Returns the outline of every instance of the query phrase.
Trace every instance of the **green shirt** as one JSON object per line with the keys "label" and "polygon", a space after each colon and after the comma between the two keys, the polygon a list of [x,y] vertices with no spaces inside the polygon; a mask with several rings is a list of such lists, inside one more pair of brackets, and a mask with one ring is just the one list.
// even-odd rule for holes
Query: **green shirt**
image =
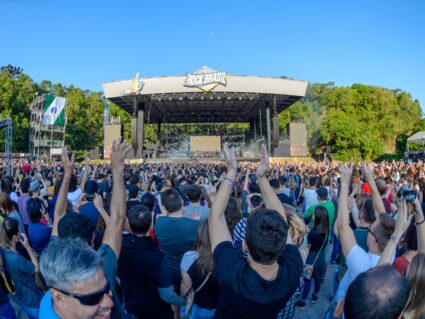
{"label": "green shirt", "polygon": [[329,223],[330,232],[329,233],[329,239],[331,238],[332,230],[335,217],[335,208],[334,204],[330,201],[326,201],[328,202],[320,202],[319,204],[312,206],[310,206],[308,210],[304,213],[304,218],[305,220],[309,220],[310,228],[312,230],[314,226],[314,222],[312,218],[314,211],[317,206],[322,206],[326,208],[328,213]]}

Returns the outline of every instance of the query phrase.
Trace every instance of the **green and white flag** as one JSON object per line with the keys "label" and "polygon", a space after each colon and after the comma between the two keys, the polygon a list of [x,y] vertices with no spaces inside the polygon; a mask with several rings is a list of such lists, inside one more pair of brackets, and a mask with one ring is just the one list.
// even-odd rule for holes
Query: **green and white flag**
{"label": "green and white flag", "polygon": [[50,95],[44,95],[43,109],[44,113],[42,117],[42,123],[45,125],[53,125],[64,126],[66,118],[65,111],[66,99],[61,97],[57,97]]}

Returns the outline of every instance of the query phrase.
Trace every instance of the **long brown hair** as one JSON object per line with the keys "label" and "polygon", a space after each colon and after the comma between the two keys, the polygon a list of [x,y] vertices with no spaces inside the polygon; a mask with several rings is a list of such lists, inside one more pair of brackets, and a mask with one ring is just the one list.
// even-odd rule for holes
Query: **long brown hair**
{"label": "long brown hair", "polygon": [[195,263],[203,276],[206,275],[214,270],[214,266],[212,256],[211,241],[210,243],[209,231],[208,220],[207,220],[201,224],[198,229],[197,238],[194,244],[194,249],[199,255],[199,256]]}
{"label": "long brown hair", "polygon": [[7,215],[11,212],[13,211],[13,204],[10,197],[8,193],[4,192],[1,192],[0,195],[0,205],[4,213]]}
{"label": "long brown hair", "polygon": [[13,237],[19,233],[19,225],[18,221],[10,217],[6,217],[0,224],[0,247],[7,249],[11,249],[11,241]]}
{"label": "long brown hair", "polygon": [[409,295],[407,303],[406,302],[405,312],[409,314],[409,318],[416,319],[420,319],[424,317],[425,313],[425,305],[424,301],[425,289],[425,253],[419,253],[413,258],[407,273],[407,277],[409,282]]}
{"label": "long brown hair", "polygon": [[228,226],[230,234],[231,234],[232,238],[233,236],[234,229],[237,224],[242,218],[242,212],[240,206],[239,206],[237,201],[234,197],[230,197],[226,207],[224,215],[225,215],[226,222]]}
{"label": "long brown hair", "polygon": [[328,212],[326,208],[327,207],[321,206],[316,206],[316,207],[314,211],[314,227],[318,233],[323,234],[328,234],[329,232],[330,225],[329,224]]}

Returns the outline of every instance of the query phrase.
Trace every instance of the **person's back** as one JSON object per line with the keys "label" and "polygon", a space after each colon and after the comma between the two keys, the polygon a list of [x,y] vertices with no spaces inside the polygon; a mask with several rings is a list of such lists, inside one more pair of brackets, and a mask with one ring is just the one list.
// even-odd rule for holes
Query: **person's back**
{"label": "person's back", "polygon": [[78,208],[79,213],[85,216],[90,219],[94,226],[95,225],[96,226],[99,219],[99,212],[97,208],[95,206],[93,201],[88,201],[88,202],[79,207],[79,210]]}
{"label": "person's back", "polygon": [[182,305],[185,301],[173,292],[174,288],[171,278],[168,261],[164,253],[157,248],[155,241],[148,235],[152,224],[152,215],[150,209],[143,205],[139,205],[132,208],[128,213],[128,222],[131,233],[124,238],[121,253],[118,262],[117,276],[120,278],[123,300],[126,310],[136,317],[141,318],[173,319],[173,313],[169,303]]}
{"label": "person's back", "polygon": [[318,204],[317,194],[315,189],[313,189],[307,188],[306,190],[305,188],[303,194],[305,206],[305,210],[307,210],[312,206]]}
{"label": "person's back", "polygon": [[138,318],[173,318],[173,314],[170,305],[161,300],[158,290],[158,286],[164,278],[160,276],[161,272],[160,267],[163,267],[165,254],[156,248],[153,240],[150,236],[138,237],[131,234],[124,238],[120,258],[119,256],[117,275],[121,281],[124,305],[127,310]]}
{"label": "person's back", "polygon": [[200,205],[194,205],[190,204],[187,206],[185,206],[183,211],[185,217],[190,219],[197,220],[201,223],[207,220],[210,212],[210,208]]}
{"label": "person's back", "polygon": [[23,180],[21,184],[22,193],[20,197],[18,199],[18,205],[22,218],[24,224],[27,225],[29,224],[29,219],[26,206],[27,202],[30,197],[28,193],[29,184],[27,180]]}
{"label": "person's back", "polygon": [[166,254],[169,260],[170,266],[172,272],[173,282],[177,283],[181,279],[180,268],[180,263],[184,253],[191,249],[196,239],[197,230],[200,222],[183,217],[160,216],[155,223],[155,236],[159,242],[161,248]]}
{"label": "person's back", "polygon": [[[278,313],[290,298],[295,291],[299,284],[299,280],[302,268],[302,261],[297,248],[293,245],[287,245],[282,253],[277,260],[278,270],[276,278],[271,280],[267,280],[260,276],[255,270],[250,267],[245,258],[235,251],[231,242],[222,242],[215,249],[213,255],[221,293],[218,307],[216,311],[216,318],[275,318]],[[249,227],[250,219],[258,213],[249,216],[247,229]]]}
{"label": "person's back", "polygon": [[210,212],[209,208],[201,205],[201,200],[202,196],[201,187],[197,185],[191,185],[186,189],[186,193],[189,200],[189,205],[183,208],[183,213],[185,217],[196,220],[199,220],[201,223],[207,220]]}
{"label": "person's back", "polygon": [[37,223],[30,222],[28,229],[28,237],[32,247],[37,254],[40,255],[45,247],[49,244],[50,239],[52,230],[52,228],[46,225],[41,224],[40,222],[35,222]]}

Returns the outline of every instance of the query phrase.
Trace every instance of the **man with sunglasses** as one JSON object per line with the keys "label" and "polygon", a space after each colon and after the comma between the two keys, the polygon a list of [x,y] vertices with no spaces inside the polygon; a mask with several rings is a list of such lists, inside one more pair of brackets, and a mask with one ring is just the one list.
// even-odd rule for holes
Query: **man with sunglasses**
{"label": "man with sunglasses", "polygon": [[114,303],[112,299],[112,294],[109,281],[103,270],[103,260],[97,253],[80,239],[56,239],[50,243],[43,253],[41,261],[41,270],[48,286],[50,287],[50,292],[43,298],[40,308],[40,318],[47,319],[69,318],[88,319],[106,319],[111,318],[111,313]]}
{"label": "man with sunglasses", "polygon": [[[62,155],[64,174],[54,214],[54,223],[52,231],[52,238],[46,253],[42,255],[41,261],[44,265],[42,272],[50,289],[43,298],[40,309],[40,318],[87,319],[91,318],[96,319],[106,318],[123,319],[128,318],[122,308],[115,290],[115,278],[117,266],[117,259],[120,254],[126,211],[123,173],[125,157],[131,147],[125,142],[113,143],[111,155],[113,186],[110,212],[110,218],[104,233],[102,243],[96,254],[100,260],[98,265],[94,260],[90,264],[89,252],[90,248],[82,244],[81,239],[76,239],[79,234],[66,234],[67,238],[72,238],[80,243],[80,249],[76,246],[74,250],[60,249],[55,246],[64,239],[58,226],[62,217],[65,216],[67,202],[66,198],[71,177],[74,169],[75,161],[74,154],[70,157],[65,148]],[[78,251],[86,251],[86,255],[79,256]],[[82,259],[85,264],[79,264],[78,259]],[[89,239],[85,237],[86,243],[92,243]]]}

